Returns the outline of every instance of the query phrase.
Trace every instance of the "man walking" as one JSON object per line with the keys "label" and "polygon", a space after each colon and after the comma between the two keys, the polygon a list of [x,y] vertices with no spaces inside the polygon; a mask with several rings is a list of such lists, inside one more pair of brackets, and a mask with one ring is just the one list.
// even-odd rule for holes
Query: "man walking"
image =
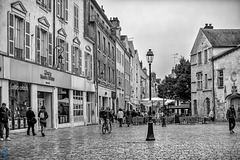
{"label": "man walking", "polygon": [[36,122],[33,121],[36,120],[35,117],[35,115],[33,111],[32,112],[32,107],[29,107],[28,111],[26,112],[27,122],[28,124],[27,135],[30,135],[30,128],[32,128],[32,133],[34,137],[36,134],[34,130],[34,126]]}
{"label": "man walking", "polygon": [[5,127],[6,133],[6,140],[8,141],[12,140],[9,137],[9,126],[8,121],[10,114],[10,112],[8,108],[6,108],[6,103],[2,103],[2,107],[0,109],[0,141],[1,141],[5,140],[3,139],[4,129]]}
{"label": "man walking", "polygon": [[226,117],[229,122],[229,128],[230,134],[234,133],[234,131],[233,130],[235,126],[236,112],[234,108],[234,107],[233,103],[227,111]]}

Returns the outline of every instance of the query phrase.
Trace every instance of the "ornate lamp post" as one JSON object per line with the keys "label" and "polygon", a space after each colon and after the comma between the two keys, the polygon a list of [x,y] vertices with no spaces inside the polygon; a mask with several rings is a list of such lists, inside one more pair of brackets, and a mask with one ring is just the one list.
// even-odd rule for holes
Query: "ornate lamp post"
{"label": "ornate lamp post", "polygon": [[[154,55],[152,51],[151,50],[150,48],[146,55],[147,61],[149,64],[149,99],[151,102],[151,64],[153,61]],[[146,141],[153,141],[155,140],[153,130],[153,122],[151,121],[149,122],[148,123],[148,132],[147,136]],[[150,116],[151,114],[152,106],[150,109]]]}

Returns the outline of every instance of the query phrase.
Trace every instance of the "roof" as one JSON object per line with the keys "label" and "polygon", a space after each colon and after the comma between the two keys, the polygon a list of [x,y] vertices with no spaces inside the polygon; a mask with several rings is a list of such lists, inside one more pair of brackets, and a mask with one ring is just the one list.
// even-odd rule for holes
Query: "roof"
{"label": "roof", "polygon": [[205,29],[201,28],[201,29],[209,41],[212,45],[214,47],[234,47],[240,44],[240,29]]}
{"label": "roof", "polygon": [[181,104],[177,106],[170,106],[170,109],[189,109],[190,107],[191,106],[187,103],[183,104]]}
{"label": "roof", "polygon": [[212,57],[212,60],[215,60],[229,54],[239,49],[240,47],[240,45],[238,45],[238,46],[231,49],[223,52],[217,55]]}

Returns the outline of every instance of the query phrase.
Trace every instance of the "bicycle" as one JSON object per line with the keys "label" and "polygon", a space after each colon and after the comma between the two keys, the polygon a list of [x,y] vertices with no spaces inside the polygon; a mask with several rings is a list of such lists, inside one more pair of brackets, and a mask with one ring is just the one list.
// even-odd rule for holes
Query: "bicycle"
{"label": "bicycle", "polygon": [[104,134],[108,132],[109,133],[111,133],[112,129],[112,125],[109,119],[105,119],[107,120],[103,123],[102,128],[102,133]]}

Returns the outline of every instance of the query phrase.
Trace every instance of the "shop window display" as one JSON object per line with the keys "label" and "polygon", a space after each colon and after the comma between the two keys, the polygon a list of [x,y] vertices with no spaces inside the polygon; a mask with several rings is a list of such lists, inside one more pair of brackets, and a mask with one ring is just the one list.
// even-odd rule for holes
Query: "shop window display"
{"label": "shop window display", "polygon": [[26,113],[27,109],[30,105],[30,84],[28,83],[11,81],[9,83],[9,107],[11,114],[9,123],[10,129],[18,129],[27,128],[27,122]]}
{"label": "shop window display", "polygon": [[58,118],[59,124],[64,123],[69,123],[69,90],[61,88],[59,88],[58,91]]}

